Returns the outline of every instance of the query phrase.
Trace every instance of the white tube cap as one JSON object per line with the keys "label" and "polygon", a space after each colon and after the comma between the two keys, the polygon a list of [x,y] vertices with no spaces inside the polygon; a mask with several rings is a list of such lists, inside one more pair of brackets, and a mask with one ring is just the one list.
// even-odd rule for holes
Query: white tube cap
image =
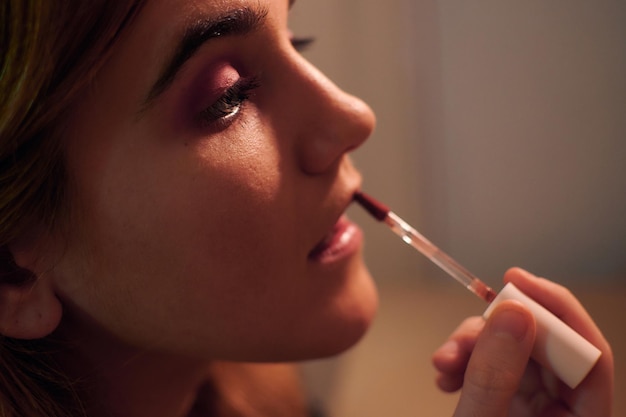
{"label": "white tube cap", "polygon": [[491,303],[483,315],[486,320],[498,304],[505,300],[516,300],[528,307],[535,317],[537,326],[536,339],[532,354],[533,358],[541,365],[552,372],[572,389],[576,387],[587,375],[601,356],[601,351],[594,346],[561,320],[542,306],[523,293],[511,283],[508,283]]}

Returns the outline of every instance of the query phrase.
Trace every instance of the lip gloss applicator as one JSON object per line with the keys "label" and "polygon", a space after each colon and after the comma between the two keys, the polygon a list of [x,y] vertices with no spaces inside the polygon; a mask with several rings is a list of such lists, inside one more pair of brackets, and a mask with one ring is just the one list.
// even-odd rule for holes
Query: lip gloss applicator
{"label": "lip gloss applicator", "polygon": [[487,319],[493,310],[500,302],[510,299],[519,301],[532,312],[536,320],[536,337],[532,355],[537,362],[552,372],[573,390],[587,375],[601,356],[602,352],[548,310],[523,293],[511,283],[506,284],[499,294],[442,251],[382,203],[362,192],[356,192],[353,199],[376,219],[384,223],[406,243],[419,251],[478,297],[490,304],[482,316]]}

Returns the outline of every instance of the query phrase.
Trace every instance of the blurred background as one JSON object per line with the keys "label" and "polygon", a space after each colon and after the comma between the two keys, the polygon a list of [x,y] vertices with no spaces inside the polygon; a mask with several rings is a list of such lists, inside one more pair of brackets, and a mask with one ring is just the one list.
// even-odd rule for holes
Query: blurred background
{"label": "blurred background", "polygon": [[[615,349],[617,373],[615,416],[626,416],[626,371],[626,113],[626,0],[515,0],[511,1],[477,0],[470,2],[443,0],[297,0],[291,14],[291,28],[297,36],[315,36],[316,42],[304,55],[344,89],[366,100],[378,115],[378,126],[372,138],[353,155],[364,176],[364,190],[391,206],[394,211],[495,289],[500,289],[501,276],[508,267],[517,265],[570,287],[590,311]],[[381,291],[381,313],[363,342],[340,358],[309,363],[303,368],[312,394],[336,417],[451,415],[457,397],[436,391],[430,355],[465,316],[483,313],[484,305],[356,207],[349,214],[366,229],[366,259]]]}

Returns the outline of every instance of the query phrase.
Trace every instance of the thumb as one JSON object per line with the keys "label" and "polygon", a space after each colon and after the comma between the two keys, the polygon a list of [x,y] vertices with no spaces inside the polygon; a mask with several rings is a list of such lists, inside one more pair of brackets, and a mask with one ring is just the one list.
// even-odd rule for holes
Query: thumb
{"label": "thumb", "polygon": [[508,415],[512,400],[519,386],[531,353],[535,335],[535,324],[534,317],[521,303],[514,301],[505,301],[496,307],[487,322],[477,341],[465,373],[463,388],[454,417],[478,416],[485,417],[503,417]]}

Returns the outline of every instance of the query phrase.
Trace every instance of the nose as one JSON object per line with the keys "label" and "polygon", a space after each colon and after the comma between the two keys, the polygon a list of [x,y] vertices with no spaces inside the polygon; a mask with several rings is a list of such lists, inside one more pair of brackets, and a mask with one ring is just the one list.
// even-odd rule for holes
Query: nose
{"label": "nose", "polygon": [[299,121],[296,137],[296,150],[300,169],[305,173],[311,175],[317,175],[326,173],[336,167],[345,154],[359,147],[371,134],[375,126],[376,121],[374,113],[368,105],[360,99],[345,92],[338,87],[319,71],[303,59],[298,65],[296,78],[298,83],[300,105],[295,107],[294,112]]}

